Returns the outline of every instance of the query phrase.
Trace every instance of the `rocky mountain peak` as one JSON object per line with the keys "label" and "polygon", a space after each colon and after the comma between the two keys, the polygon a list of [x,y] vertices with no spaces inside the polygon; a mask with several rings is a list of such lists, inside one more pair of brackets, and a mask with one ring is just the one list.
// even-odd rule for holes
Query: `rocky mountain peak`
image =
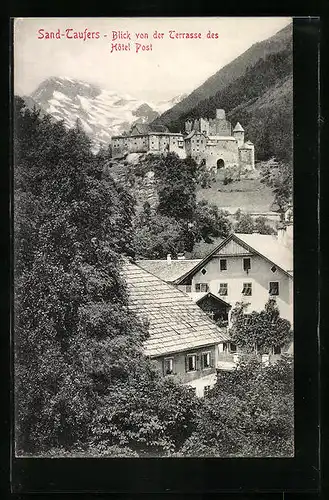
{"label": "rocky mountain peak", "polygon": [[83,81],[63,76],[55,76],[45,79],[30,96],[24,97],[29,108],[32,103],[57,120],[63,120],[67,127],[74,127],[78,118],[82,127],[92,140],[96,151],[101,146],[108,146],[113,135],[118,135],[128,131],[134,123],[149,123],[156,119],[163,111],[170,108],[179,99],[179,95],[170,100],[157,103],[145,102],[129,95],[112,90],[104,89],[97,85]]}

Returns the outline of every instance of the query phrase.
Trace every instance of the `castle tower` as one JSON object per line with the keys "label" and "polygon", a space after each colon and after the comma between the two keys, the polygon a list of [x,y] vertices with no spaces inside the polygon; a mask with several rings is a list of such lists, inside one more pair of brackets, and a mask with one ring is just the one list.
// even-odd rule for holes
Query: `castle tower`
{"label": "castle tower", "polygon": [[237,140],[238,144],[238,147],[241,147],[244,143],[244,130],[240,123],[238,121],[237,123],[233,130],[233,137]]}
{"label": "castle tower", "polygon": [[231,124],[226,119],[226,114],[224,109],[216,109],[216,117],[214,120],[214,125],[210,127],[215,129],[212,135],[227,136],[231,136]]}
{"label": "castle tower", "polygon": [[185,121],[185,131],[188,135],[192,130],[192,127],[193,123],[191,119],[189,119]]}
{"label": "castle tower", "polygon": [[199,119],[195,119],[193,126],[193,130],[200,131],[200,121]]}
{"label": "castle tower", "polygon": [[221,120],[226,120],[225,110],[223,109],[216,109],[216,119]]}
{"label": "castle tower", "polygon": [[207,136],[211,135],[209,133],[209,122],[207,118],[200,118],[200,132]]}

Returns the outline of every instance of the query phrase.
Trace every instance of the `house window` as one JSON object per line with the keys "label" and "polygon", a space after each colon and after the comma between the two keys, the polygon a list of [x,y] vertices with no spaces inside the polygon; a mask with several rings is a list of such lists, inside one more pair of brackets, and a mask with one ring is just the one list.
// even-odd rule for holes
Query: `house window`
{"label": "house window", "polygon": [[242,294],[245,296],[251,296],[252,294],[252,283],[244,283],[243,286]]}
{"label": "house window", "polygon": [[169,375],[173,373],[173,358],[165,358],[164,361],[164,373],[165,375]]}
{"label": "house window", "polygon": [[272,272],[275,273],[277,269],[276,266],[272,266],[271,269]]}
{"label": "house window", "polygon": [[191,285],[186,285],[186,293],[191,293],[191,289],[192,289]]}
{"label": "house window", "polygon": [[219,288],[219,295],[223,296],[227,296],[228,294],[228,284],[226,283],[220,283]]}
{"label": "house window", "polygon": [[203,268],[201,271],[201,272],[204,276],[207,272],[207,270]]}
{"label": "house window", "polygon": [[220,259],[220,271],[222,271],[227,270],[227,259]]}
{"label": "house window", "polygon": [[273,296],[278,296],[279,294],[279,282],[270,282],[269,285],[269,294]]}
{"label": "house window", "polygon": [[195,286],[195,291],[198,292],[207,292],[209,288],[207,283],[196,283]]}
{"label": "house window", "polygon": [[243,270],[245,271],[249,271],[251,268],[251,259],[249,258],[243,258]]}
{"label": "house window", "polygon": [[230,341],[229,348],[231,353],[235,353],[237,352],[237,348],[235,343],[231,342]]}
{"label": "house window", "polygon": [[211,353],[209,352],[204,352],[206,353],[202,353],[202,369],[206,369],[211,367]]}
{"label": "house window", "polygon": [[204,396],[206,396],[209,392],[211,388],[211,387],[212,386],[208,385],[204,387]]}
{"label": "house window", "polygon": [[279,346],[273,346],[273,347],[272,351],[274,355],[278,355],[281,354],[281,347]]}
{"label": "house window", "polygon": [[196,355],[188,355],[186,361],[187,361],[186,366],[186,371],[190,372],[192,371],[196,371]]}

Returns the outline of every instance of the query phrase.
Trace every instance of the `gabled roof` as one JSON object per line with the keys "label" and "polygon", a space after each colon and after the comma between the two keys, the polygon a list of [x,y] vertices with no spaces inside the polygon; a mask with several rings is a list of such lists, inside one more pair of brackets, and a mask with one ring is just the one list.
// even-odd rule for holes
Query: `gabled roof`
{"label": "gabled roof", "polygon": [[176,284],[182,283],[187,277],[192,276],[202,268],[217,252],[225,247],[229,241],[233,240],[250,252],[261,256],[280,269],[289,276],[292,277],[293,263],[293,258],[292,251],[287,247],[279,243],[276,237],[272,235],[263,235],[256,233],[251,234],[237,233],[238,234],[232,233],[225,239],[202,260],[193,268],[178,280],[176,280]]}
{"label": "gabled roof", "polygon": [[172,259],[169,266],[166,259],[165,260],[136,260],[136,263],[145,270],[151,273],[162,280],[168,282],[173,282],[178,279],[195,266],[202,259],[195,259],[191,260],[185,259],[179,260],[181,259],[176,260]]}
{"label": "gabled roof", "polygon": [[[229,308],[233,307],[228,303],[224,301],[224,300],[210,292],[205,292],[203,295],[196,300],[196,304],[200,304],[206,297],[209,297],[215,300],[221,304],[222,305],[227,306],[225,307]],[[200,296],[200,293],[197,294]]]}
{"label": "gabled roof", "polygon": [[218,327],[187,294],[168,284],[133,263],[126,261],[123,268],[124,275],[126,279],[130,298],[130,308],[135,311],[137,315],[147,317],[149,322],[149,329],[150,337],[145,342],[145,354],[154,357],[181,351],[192,350],[196,348],[219,343],[229,340],[225,330]]}
{"label": "gabled roof", "polygon": [[234,126],[233,132],[244,132],[244,130],[240,123],[238,121],[235,127]]}
{"label": "gabled roof", "polygon": [[293,271],[293,253],[289,248],[280,243],[275,235],[264,235],[256,233],[250,234],[237,234],[236,236],[242,241],[248,245],[252,250],[266,258],[278,267],[279,267],[288,274]]}

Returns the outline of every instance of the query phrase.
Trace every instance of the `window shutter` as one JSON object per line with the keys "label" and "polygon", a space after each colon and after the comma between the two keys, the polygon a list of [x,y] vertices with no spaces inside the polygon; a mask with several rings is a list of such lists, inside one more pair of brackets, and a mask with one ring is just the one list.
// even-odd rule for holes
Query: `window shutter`
{"label": "window shutter", "polygon": [[200,355],[196,355],[196,370],[200,370]]}
{"label": "window shutter", "polygon": [[189,357],[185,356],[185,371],[188,372],[188,358]]}
{"label": "window shutter", "polygon": [[210,366],[213,367],[215,366],[214,351],[213,349],[210,353]]}
{"label": "window shutter", "polygon": [[165,370],[165,365],[166,367],[165,360],[163,357],[162,362],[162,367],[163,375],[166,375]]}

